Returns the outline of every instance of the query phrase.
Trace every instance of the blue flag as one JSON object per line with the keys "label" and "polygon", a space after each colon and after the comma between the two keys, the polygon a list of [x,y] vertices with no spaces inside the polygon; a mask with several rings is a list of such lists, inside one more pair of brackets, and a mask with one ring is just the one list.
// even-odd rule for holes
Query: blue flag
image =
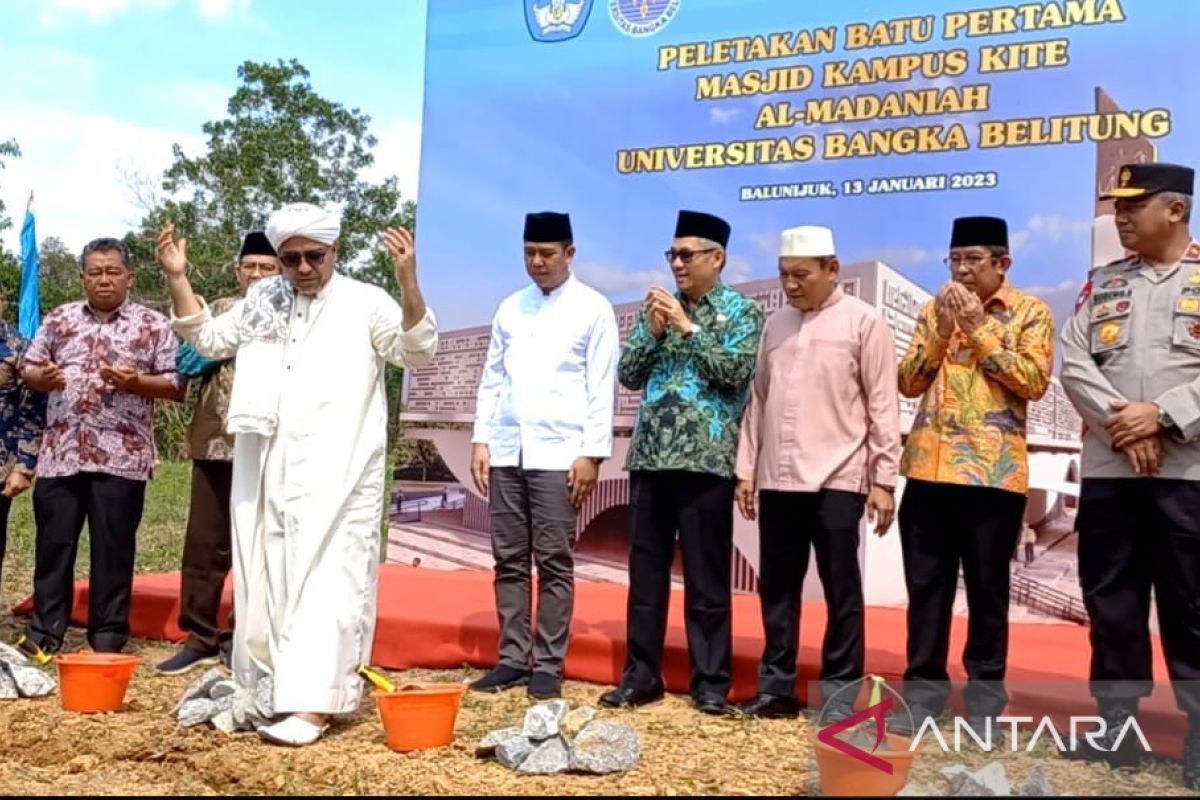
{"label": "blue flag", "polygon": [[18,309],[18,329],[23,337],[32,338],[40,325],[39,261],[33,209],[33,198],[31,194],[20,235],[20,246],[21,276]]}

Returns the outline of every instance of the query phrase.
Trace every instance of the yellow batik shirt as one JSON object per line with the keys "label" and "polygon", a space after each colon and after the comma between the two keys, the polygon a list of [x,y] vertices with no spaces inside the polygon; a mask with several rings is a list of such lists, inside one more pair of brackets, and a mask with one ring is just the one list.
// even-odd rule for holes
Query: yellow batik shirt
{"label": "yellow batik shirt", "polygon": [[902,454],[901,471],[905,477],[926,481],[996,488],[1026,494],[1028,487],[1026,424],[1028,402],[1041,398],[1049,387],[1054,356],[1055,327],[1051,311],[1044,300],[1011,287],[1006,281],[984,304],[987,320],[969,335],[957,327],[948,339],[939,336],[934,300],[924,306],[911,343],[899,367],[899,390],[905,397],[922,397]]}

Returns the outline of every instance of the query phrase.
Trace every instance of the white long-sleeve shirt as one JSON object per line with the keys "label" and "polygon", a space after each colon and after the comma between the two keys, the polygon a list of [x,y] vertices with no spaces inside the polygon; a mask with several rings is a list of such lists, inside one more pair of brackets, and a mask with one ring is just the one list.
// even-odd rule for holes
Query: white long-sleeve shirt
{"label": "white long-sleeve shirt", "polygon": [[521,466],[526,469],[567,470],[578,457],[607,458],[611,456],[616,364],[619,356],[619,334],[614,310],[607,298],[571,275],[565,283],[548,294],[533,284],[505,298],[495,314],[487,356],[477,393],[473,442],[489,445],[491,466]]}

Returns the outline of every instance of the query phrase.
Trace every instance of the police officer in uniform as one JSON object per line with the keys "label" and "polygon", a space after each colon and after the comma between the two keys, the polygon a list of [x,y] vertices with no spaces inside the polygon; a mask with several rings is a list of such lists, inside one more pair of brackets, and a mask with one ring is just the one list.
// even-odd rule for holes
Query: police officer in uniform
{"label": "police officer in uniform", "polygon": [[1074,313],[1060,336],[1063,347],[1062,385],[1087,424],[1082,457],[1082,481],[1077,525],[1080,580],[1091,622],[1091,689],[1107,728],[1097,748],[1086,747],[1075,755],[1115,766],[1136,765],[1141,753],[1136,735],[1126,735],[1114,751],[1118,733],[1151,689],[1150,589],[1153,585],[1163,648],[1178,705],[1188,716],[1183,777],[1188,788],[1200,789],[1200,324],[1200,246],[1188,231],[1195,173],[1188,167],[1158,163],[1125,165],[1119,172],[1118,185],[1101,199],[1116,199],[1116,223],[1122,244],[1132,255],[1096,269],[1081,293]]}

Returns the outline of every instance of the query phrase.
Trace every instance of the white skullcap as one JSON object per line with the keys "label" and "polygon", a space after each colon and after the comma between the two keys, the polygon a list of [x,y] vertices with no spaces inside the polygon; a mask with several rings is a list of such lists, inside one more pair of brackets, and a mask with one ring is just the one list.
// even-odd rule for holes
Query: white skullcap
{"label": "white skullcap", "polygon": [[293,237],[304,237],[325,244],[333,244],[340,236],[340,216],[326,211],[318,206],[308,203],[294,203],[283,207],[272,214],[266,226],[266,236],[277,252],[282,243]]}
{"label": "white skullcap", "polygon": [[829,228],[818,226],[802,226],[783,230],[781,237],[779,257],[823,257],[836,255],[833,234]]}

